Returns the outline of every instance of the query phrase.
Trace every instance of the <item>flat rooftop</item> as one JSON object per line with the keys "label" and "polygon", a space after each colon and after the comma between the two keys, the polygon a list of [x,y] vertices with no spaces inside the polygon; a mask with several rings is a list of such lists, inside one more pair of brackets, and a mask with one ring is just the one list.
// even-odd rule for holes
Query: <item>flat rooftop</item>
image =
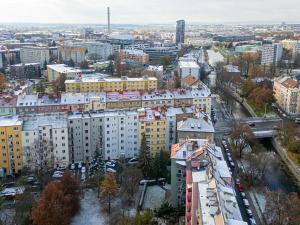
{"label": "flat rooftop", "polygon": [[22,120],[21,120],[16,116],[3,116],[1,117],[0,118],[0,127],[18,126],[21,126],[22,124]]}
{"label": "flat rooftop", "polygon": [[55,64],[51,65],[47,65],[47,68],[49,68],[56,71],[56,72],[61,73],[81,73],[82,71],[82,70],[70,67],[64,64]]}

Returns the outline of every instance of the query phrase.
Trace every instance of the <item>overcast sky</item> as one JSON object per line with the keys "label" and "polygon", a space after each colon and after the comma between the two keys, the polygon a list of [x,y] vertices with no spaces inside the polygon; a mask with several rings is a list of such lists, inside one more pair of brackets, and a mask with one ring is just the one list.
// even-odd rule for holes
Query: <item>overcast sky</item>
{"label": "overcast sky", "polygon": [[178,19],[184,19],[188,22],[201,22],[205,23],[226,22],[245,22],[260,21],[277,22],[281,21],[294,22],[300,22],[300,0],[146,0],[50,0],[0,0],[0,22],[39,22],[43,23],[47,22],[56,23],[106,23],[106,7],[110,5],[112,15],[111,17],[112,23],[129,23],[133,24],[154,23],[168,23],[173,22]]}

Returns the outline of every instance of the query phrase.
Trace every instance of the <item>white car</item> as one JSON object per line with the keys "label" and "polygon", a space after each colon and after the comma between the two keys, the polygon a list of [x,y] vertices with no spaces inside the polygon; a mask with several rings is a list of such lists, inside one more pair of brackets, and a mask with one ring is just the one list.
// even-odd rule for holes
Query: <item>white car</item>
{"label": "white car", "polygon": [[82,167],[82,163],[78,163],[78,169],[81,169]]}
{"label": "white car", "polygon": [[113,167],[115,167],[115,163],[111,162],[112,161],[108,161],[107,163],[106,161],[106,166]]}
{"label": "white car", "polygon": [[250,218],[249,221],[250,221],[250,225],[256,225],[256,223],[254,219],[255,218]]}
{"label": "white car", "polygon": [[246,208],[250,208],[248,207],[250,206],[248,200],[247,199],[243,199],[243,202]]}
{"label": "white car", "polygon": [[246,212],[249,217],[252,217],[253,215],[252,211],[250,209],[246,209]]}
{"label": "white car", "polygon": [[63,172],[61,171],[55,171],[53,175],[51,176],[54,178],[59,178],[63,177]]}
{"label": "white car", "polygon": [[72,163],[70,168],[72,169],[70,170],[75,170],[75,165],[76,164]]}
{"label": "white car", "polygon": [[107,172],[116,173],[117,171],[111,168],[109,168],[105,171]]}
{"label": "white car", "polygon": [[246,194],[244,192],[240,192],[241,195],[243,199],[246,199]]}
{"label": "white car", "polygon": [[84,167],[82,167],[81,170],[82,173],[85,173],[86,172],[86,168]]}

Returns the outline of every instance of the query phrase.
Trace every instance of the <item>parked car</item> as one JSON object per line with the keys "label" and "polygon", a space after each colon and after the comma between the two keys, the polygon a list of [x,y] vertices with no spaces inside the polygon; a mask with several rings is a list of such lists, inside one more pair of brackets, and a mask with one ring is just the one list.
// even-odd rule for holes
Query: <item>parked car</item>
{"label": "parked car", "polygon": [[255,123],[249,123],[247,124],[251,127],[254,127],[255,125]]}
{"label": "parked car", "polygon": [[61,165],[57,167],[57,170],[62,171],[63,171],[67,168],[65,166]]}
{"label": "parked car", "polygon": [[240,184],[240,180],[241,179],[237,178],[235,180],[236,185]]}
{"label": "parked car", "polygon": [[250,204],[249,206],[249,203],[247,199],[243,199],[243,203],[247,209],[248,207],[249,209]]}
{"label": "parked car", "polygon": [[234,162],[230,162],[230,167],[235,168],[235,166]]}
{"label": "parked car", "polygon": [[82,162],[78,163],[78,169],[81,169],[82,167],[82,163],[80,163]]}
{"label": "parked car", "polygon": [[111,168],[107,168],[106,172],[116,173],[117,171]]}
{"label": "parked car", "polygon": [[250,218],[249,221],[250,221],[250,225],[256,225],[256,223],[254,219],[255,218]]}
{"label": "parked car", "polygon": [[63,174],[65,174],[61,171],[55,171],[52,176],[54,178],[59,178],[63,177]]}
{"label": "parked car", "polygon": [[86,167],[82,167],[81,170],[82,173],[85,173],[86,171]]}
{"label": "parked car", "polygon": [[244,188],[242,184],[236,184],[236,186],[239,192],[244,192]]}
{"label": "parked car", "polygon": [[232,158],[231,157],[227,157],[229,162],[232,162]]}
{"label": "parked car", "polygon": [[106,166],[109,167],[115,167],[116,165],[116,164],[110,161],[108,161],[107,163],[106,161]]}
{"label": "parked car", "polygon": [[231,154],[228,152],[226,153],[227,157],[231,157]]}
{"label": "parked car", "polygon": [[70,167],[71,170],[75,170],[75,168],[76,168],[74,163],[72,163]]}
{"label": "parked car", "polygon": [[133,165],[138,163],[138,158],[132,158],[128,161],[128,165],[129,164]]}
{"label": "parked car", "polygon": [[246,196],[245,192],[240,192],[242,198],[245,199],[246,199]]}
{"label": "parked car", "polygon": [[246,212],[249,217],[252,217],[253,215],[252,211],[250,211],[252,210],[248,208],[247,207]]}

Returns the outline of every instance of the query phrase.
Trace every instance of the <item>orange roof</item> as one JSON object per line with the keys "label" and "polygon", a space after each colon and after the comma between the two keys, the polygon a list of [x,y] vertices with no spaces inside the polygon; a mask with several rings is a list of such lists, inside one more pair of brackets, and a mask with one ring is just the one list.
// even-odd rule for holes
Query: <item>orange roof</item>
{"label": "orange roof", "polygon": [[179,143],[171,145],[171,158],[174,157],[174,156],[181,147],[181,145],[182,144]]}
{"label": "orange roof", "polygon": [[283,86],[287,88],[294,88],[298,87],[298,82],[297,81],[290,78],[287,79],[283,82],[282,83]]}
{"label": "orange roof", "polygon": [[198,82],[198,79],[195,77],[191,75],[188,75],[188,76],[182,79],[182,83],[183,82],[189,86],[191,86]]}

